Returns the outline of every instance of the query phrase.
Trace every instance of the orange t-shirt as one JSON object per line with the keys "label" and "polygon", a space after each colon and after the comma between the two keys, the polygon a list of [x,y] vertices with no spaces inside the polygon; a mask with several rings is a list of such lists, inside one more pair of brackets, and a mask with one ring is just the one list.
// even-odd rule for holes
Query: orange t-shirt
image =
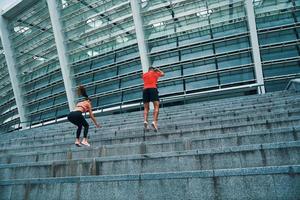
{"label": "orange t-shirt", "polygon": [[80,107],[83,108],[83,112],[85,112],[89,111],[90,105],[91,104],[87,101],[82,101],[78,103],[77,103],[76,107]]}
{"label": "orange t-shirt", "polygon": [[156,71],[148,71],[150,72],[144,73],[142,79],[143,77],[144,85],[144,89],[151,88],[157,88],[157,82],[159,77],[161,77],[161,73]]}

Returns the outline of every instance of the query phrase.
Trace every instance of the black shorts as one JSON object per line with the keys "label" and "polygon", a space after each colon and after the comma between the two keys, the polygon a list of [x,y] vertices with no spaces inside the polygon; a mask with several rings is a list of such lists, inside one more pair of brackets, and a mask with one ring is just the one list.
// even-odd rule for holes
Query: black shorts
{"label": "black shorts", "polygon": [[148,89],[144,89],[143,92],[143,102],[146,103],[150,102],[159,101],[159,97],[157,88],[146,88]]}

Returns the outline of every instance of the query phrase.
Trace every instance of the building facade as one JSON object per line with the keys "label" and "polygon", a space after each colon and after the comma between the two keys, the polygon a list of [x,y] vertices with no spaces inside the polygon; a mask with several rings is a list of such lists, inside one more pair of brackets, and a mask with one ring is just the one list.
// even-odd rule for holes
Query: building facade
{"label": "building facade", "polygon": [[95,110],[103,110],[124,105],[135,105],[141,102],[142,81],[141,75],[149,66],[158,67],[167,74],[159,81],[160,97],[184,99],[188,96],[215,94],[225,95],[232,94],[243,95],[251,93],[262,93],[283,90],[289,81],[300,76],[300,0],[107,0],[103,1],[89,0],[24,0],[1,11],[0,32],[1,39],[0,50],[0,96],[1,127],[13,129],[65,117],[76,101],[76,87],[83,84],[91,98]]}

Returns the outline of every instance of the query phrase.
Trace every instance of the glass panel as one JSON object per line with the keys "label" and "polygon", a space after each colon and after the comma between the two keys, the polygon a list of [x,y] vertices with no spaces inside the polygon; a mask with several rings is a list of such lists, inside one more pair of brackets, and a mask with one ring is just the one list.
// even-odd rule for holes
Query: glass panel
{"label": "glass panel", "polygon": [[65,116],[70,112],[68,106],[69,105],[66,105],[57,109],[57,117],[61,117]]}
{"label": "glass panel", "polygon": [[222,69],[236,67],[243,65],[251,64],[252,62],[250,53],[245,53],[241,54],[228,56],[226,56],[217,59],[218,67],[220,69]]}
{"label": "glass panel", "polygon": [[232,51],[240,49],[247,48],[249,47],[249,43],[248,38],[238,38],[238,39],[226,41],[218,43],[215,45],[216,51],[216,53],[223,53]]}
{"label": "glass panel", "polygon": [[142,88],[138,88],[140,89],[131,89],[133,90],[123,92],[123,101],[126,102],[126,101],[139,100],[141,101],[142,99]]}
{"label": "glass panel", "polygon": [[210,60],[206,61],[200,61],[189,64],[187,64],[183,65],[183,71],[184,75],[189,75],[201,73],[212,71],[215,71],[216,69],[216,64],[214,60]]}
{"label": "glass panel", "polygon": [[280,80],[266,81],[265,82],[265,87],[267,92],[271,92],[283,90],[285,89],[287,85],[290,80],[291,79],[278,79]]}
{"label": "glass panel", "polygon": [[[1,37],[0,40],[0,117],[0,128],[3,130],[13,130],[15,126],[19,124],[20,120],[16,106],[16,104],[11,83],[8,71],[8,69],[5,57],[5,53],[2,44]],[[12,116],[16,116],[15,118]]]}
{"label": "glass panel", "polygon": [[188,91],[192,90],[196,90],[206,88],[217,86],[218,86],[218,80],[216,75],[212,75],[210,76],[206,76],[191,78],[186,80],[186,90]]}
{"label": "glass panel", "polygon": [[184,60],[189,60],[198,58],[207,56],[212,55],[214,54],[213,50],[212,45],[206,45],[208,46],[203,46],[191,48],[184,50],[181,51],[181,59]]}
{"label": "glass panel", "polygon": [[264,75],[265,77],[282,76],[292,74],[300,74],[300,67],[299,62],[289,62],[287,63],[282,63],[276,64],[266,65],[265,64],[263,69]]}
{"label": "glass panel", "polygon": [[[61,14],[63,23],[63,30],[66,37],[68,54],[69,59],[72,64],[71,69],[75,72],[76,85],[85,84],[89,94],[94,94],[93,101],[96,106],[101,106],[110,104],[109,97],[102,97],[108,92],[116,91],[118,97],[110,95],[113,103],[122,103],[121,93],[123,87],[129,87],[133,84],[140,83],[140,75],[136,76],[131,76],[132,72],[142,71],[135,30],[130,3],[128,0],[121,0],[99,1],[94,0],[84,1],[75,1],[63,3],[59,0],[57,0]],[[128,78],[130,75],[131,79]]]}
{"label": "glass panel", "polygon": [[119,81],[117,80],[115,81],[110,81],[110,82],[98,85],[97,84],[96,93],[100,93],[109,92],[119,89]]}
{"label": "glass panel", "polygon": [[200,43],[200,42],[209,40],[211,38],[210,31],[208,30],[201,31],[197,30],[195,31],[191,31],[186,34],[183,35],[178,37],[179,42],[179,46],[187,45],[189,44]]}
{"label": "glass panel", "polygon": [[[64,99],[66,97],[64,85],[58,83],[62,83],[62,75],[60,69],[56,46],[53,32],[48,8],[45,0],[41,0],[31,5],[31,7],[18,12],[14,17],[8,20],[8,27],[13,50],[15,54],[15,58],[18,75],[20,78],[23,90],[23,95],[27,95],[25,99],[25,110],[36,110],[31,107],[38,107],[37,111],[44,108],[50,108],[46,115],[50,118],[55,116],[55,109],[51,109],[51,108],[56,106],[55,100],[50,95],[57,92],[63,92]],[[29,119],[39,119],[40,115],[35,115],[31,117],[29,113]],[[44,102],[38,102],[38,100],[44,98]]]}
{"label": "glass panel", "polygon": [[254,79],[254,73],[253,69],[247,69],[245,70],[237,70],[220,74],[220,82],[222,85],[227,84],[240,82],[252,80]]}
{"label": "glass panel", "polygon": [[[149,45],[149,50],[151,65],[160,67],[165,73],[165,77],[161,78],[159,83],[160,87],[163,86],[162,91],[164,95],[178,94],[184,89],[189,92],[221,88],[221,84],[220,75],[217,75],[218,69],[225,73],[234,68],[245,68],[244,70],[239,70],[234,79],[241,85],[245,84],[245,80],[249,80],[249,72],[245,69],[249,68],[253,69],[247,19],[243,1],[222,1],[218,0],[208,1],[199,1],[195,0],[183,1],[165,1],[153,0],[141,4],[146,39]],[[173,77],[184,81],[170,81]],[[221,81],[225,82],[225,74]],[[211,75],[204,76],[206,73]]]}
{"label": "glass panel", "polygon": [[299,1],[279,0],[281,1],[264,0],[260,6],[255,7],[256,18],[257,26],[259,30],[259,42],[261,50],[261,58],[263,62],[263,71],[265,78],[266,91],[268,92],[280,90],[284,89],[290,79],[299,73],[300,64],[299,59],[300,52],[299,49],[299,31],[296,24],[299,22],[299,8],[294,6],[299,6]]}
{"label": "glass panel", "polygon": [[267,61],[283,59],[287,59],[287,58],[299,56],[299,52],[297,46],[282,46],[275,48],[271,48],[263,49],[261,52],[262,61]]}
{"label": "glass panel", "polygon": [[163,54],[159,54],[152,57],[151,56],[152,66],[156,66],[165,65],[177,62],[178,60],[179,62],[179,56],[178,52],[172,52],[174,53]]}
{"label": "glass panel", "polygon": [[130,73],[130,72],[141,71],[142,67],[140,61],[134,61],[136,62],[132,62],[128,63],[118,66],[119,70],[119,75],[122,75]]}
{"label": "glass panel", "polygon": [[278,43],[282,42],[291,41],[297,40],[297,36],[295,31],[294,29],[290,29],[288,30],[279,30],[275,32],[266,33],[262,34],[259,35],[259,44],[261,45],[265,45],[274,43]]}
{"label": "glass panel", "polygon": [[173,82],[161,83],[157,84],[159,85],[159,95],[162,96],[160,95],[165,95],[181,92],[183,92],[183,81],[171,81]]}
{"label": "glass panel", "polygon": [[121,99],[122,95],[118,93],[119,94],[113,94],[101,97],[99,103],[99,105],[100,107],[110,105],[117,104],[121,102]]}
{"label": "glass panel", "polygon": [[141,75],[139,74],[137,75],[125,77],[121,80],[121,88],[131,87],[137,85],[139,85],[143,83],[141,77]]}

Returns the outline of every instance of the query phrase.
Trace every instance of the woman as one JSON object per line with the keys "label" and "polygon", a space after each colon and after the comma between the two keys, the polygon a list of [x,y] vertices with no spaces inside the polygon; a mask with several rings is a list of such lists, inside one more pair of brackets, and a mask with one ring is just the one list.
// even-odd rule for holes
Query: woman
{"label": "woman", "polygon": [[[83,96],[84,98],[84,100],[78,103],[77,104],[74,111],[70,112],[68,116],[68,120],[72,123],[76,125],[78,127],[76,135],[76,139],[75,144],[76,146],[80,147],[81,145],[90,146],[90,145],[87,140],[88,131],[89,125],[85,119],[82,113],[89,112],[90,116],[94,123],[97,128],[100,128],[100,126],[97,122],[93,114],[92,109],[91,102],[88,96],[84,87],[83,86],[79,86],[78,91],[78,96]],[[80,137],[82,126],[84,127],[84,137],[81,143],[80,141]]]}

